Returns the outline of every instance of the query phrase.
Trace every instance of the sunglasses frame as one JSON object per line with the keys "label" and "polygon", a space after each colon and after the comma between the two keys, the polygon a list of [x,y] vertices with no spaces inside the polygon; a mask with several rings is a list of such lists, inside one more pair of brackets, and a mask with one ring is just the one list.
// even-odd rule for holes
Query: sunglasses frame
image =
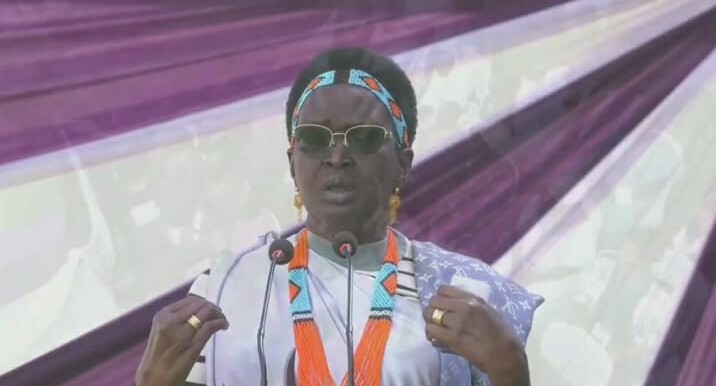
{"label": "sunglasses frame", "polygon": [[[347,141],[347,136],[350,131],[357,128],[366,127],[372,127],[381,128],[384,132],[384,137],[381,146],[388,140],[391,139],[395,141],[396,145],[398,145],[392,132],[388,129],[383,126],[377,125],[365,124],[353,126],[349,128],[344,132],[340,133],[335,132],[330,128],[324,125],[318,124],[301,124],[296,126],[294,133],[297,133],[300,127],[309,127],[313,126],[322,128],[329,132],[331,136],[331,139],[327,148],[321,150],[321,151],[330,150],[336,143],[335,136],[342,136],[343,138],[342,143],[347,149],[351,149]],[[376,154],[380,149],[379,147],[377,150],[371,153],[359,153],[362,154]],[[294,134],[294,141],[296,141],[296,135]]]}

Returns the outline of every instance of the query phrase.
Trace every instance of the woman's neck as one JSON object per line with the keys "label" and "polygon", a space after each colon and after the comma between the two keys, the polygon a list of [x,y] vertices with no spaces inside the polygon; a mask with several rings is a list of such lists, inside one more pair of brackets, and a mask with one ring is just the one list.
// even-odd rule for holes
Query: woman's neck
{"label": "woman's neck", "polygon": [[356,238],[359,245],[374,243],[385,239],[388,226],[386,221],[375,222],[369,221],[361,224],[355,222],[320,220],[315,219],[309,216],[306,225],[307,229],[313,233],[327,240],[333,241],[336,233],[343,231],[351,232]]}
{"label": "woman's neck", "polygon": [[[387,244],[387,240],[384,239],[377,242],[360,245],[352,259],[354,269],[361,271],[378,271],[384,262],[384,257],[386,253]],[[319,255],[337,264],[345,267],[348,263],[346,259],[339,257],[334,251],[331,241],[315,234],[309,230],[308,235],[308,245],[310,249]]]}

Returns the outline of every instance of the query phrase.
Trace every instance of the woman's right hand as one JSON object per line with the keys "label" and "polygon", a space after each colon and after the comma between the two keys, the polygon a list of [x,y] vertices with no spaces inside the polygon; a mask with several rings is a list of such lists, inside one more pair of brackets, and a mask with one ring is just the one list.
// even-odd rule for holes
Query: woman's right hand
{"label": "woman's right hand", "polygon": [[[146,349],[136,373],[135,378],[137,386],[183,386],[189,373],[199,356],[201,351],[211,336],[218,331],[227,329],[229,324],[221,310],[214,304],[200,297],[194,295],[190,295],[185,298],[167,306],[157,313],[154,317],[152,326]],[[186,321],[193,315],[203,322],[198,331]]]}

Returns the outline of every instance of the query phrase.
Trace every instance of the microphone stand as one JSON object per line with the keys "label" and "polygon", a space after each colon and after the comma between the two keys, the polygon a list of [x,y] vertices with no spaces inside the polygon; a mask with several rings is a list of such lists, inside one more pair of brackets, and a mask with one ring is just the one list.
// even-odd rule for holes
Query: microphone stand
{"label": "microphone stand", "polygon": [[348,386],[355,386],[354,367],[354,356],[353,333],[353,265],[351,253],[349,251],[345,254],[348,261],[347,299],[348,305],[347,312],[346,337],[347,349],[348,369],[347,373],[348,381]]}
{"label": "microphone stand", "polygon": [[269,248],[269,256],[271,263],[266,285],[262,310],[260,318],[260,322],[257,334],[257,348],[259,359],[260,371],[261,375],[260,382],[261,386],[267,386],[267,366],[265,354],[264,341],[268,309],[270,301],[271,289],[274,277],[275,270],[277,265],[283,265],[289,262],[293,257],[294,252],[293,245],[285,239],[275,239]]}
{"label": "microphone stand", "polygon": [[268,309],[270,299],[271,287],[276,266],[276,260],[272,259],[269,273],[266,285],[265,296],[262,312],[261,313],[260,326],[257,333],[257,343],[261,376],[261,386],[267,386],[267,366],[266,362],[264,344],[265,328]]}
{"label": "microphone stand", "polygon": [[347,309],[345,333],[348,366],[347,375],[348,386],[355,386],[355,380],[354,357],[353,332],[353,263],[352,258],[355,253],[357,246],[357,242],[355,236],[349,232],[338,232],[334,238],[333,246],[334,250],[338,255],[347,260],[348,269],[347,292]]}

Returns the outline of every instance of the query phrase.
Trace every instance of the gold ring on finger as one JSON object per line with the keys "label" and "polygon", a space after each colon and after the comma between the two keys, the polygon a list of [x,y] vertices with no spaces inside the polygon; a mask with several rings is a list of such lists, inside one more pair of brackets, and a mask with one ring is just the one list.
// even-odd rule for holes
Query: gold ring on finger
{"label": "gold ring on finger", "polygon": [[187,323],[197,331],[199,331],[203,323],[197,316],[192,314],[190,318],[187,321]]}
{"label": "gold ring on finger", "polygon": [[446,313],[446,311],[438,308],[435,308],[431,316],[431,321],[435,324],[444,327],[443,320]]}

